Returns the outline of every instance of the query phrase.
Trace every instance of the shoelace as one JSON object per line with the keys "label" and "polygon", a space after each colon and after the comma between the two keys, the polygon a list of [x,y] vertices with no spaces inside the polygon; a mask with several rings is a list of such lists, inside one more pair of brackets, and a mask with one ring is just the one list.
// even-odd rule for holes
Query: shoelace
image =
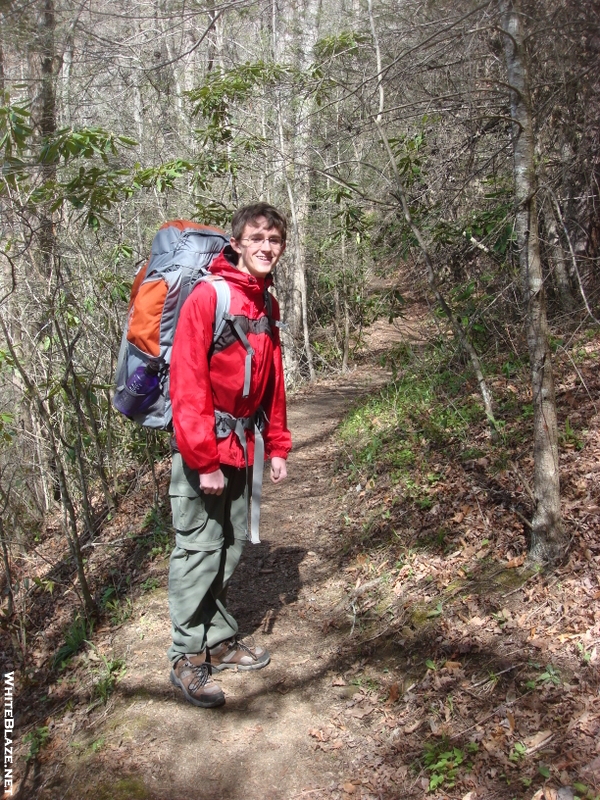
{"label": "shoelace", "polygon": [[251,648],[254,644],[253,640],[248,640],[249,644],[246,644],[243,640],[236,638],[232,642],[231,649],[240,649],[244,651],[249,655],[255,660],[258,658]]}
{"label": "shoelace", "polygon": [[199,665],[193,665],[186,657],[185,662],[185,666],[190,668],[195,676],[190,683],[187,690],[192,693],[206,684],[210,677],[210,670],[207,664],[203,663]]}

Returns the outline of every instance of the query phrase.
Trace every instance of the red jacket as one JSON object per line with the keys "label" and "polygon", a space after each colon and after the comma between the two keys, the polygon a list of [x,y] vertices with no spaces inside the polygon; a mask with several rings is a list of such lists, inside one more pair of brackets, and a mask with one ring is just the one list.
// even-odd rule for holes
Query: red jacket
{"label": "red jacket", "polygon": [[[261,405],[268,420],[264,433],[266,457],[287,457],[291,447],[291,436],[287,427],[285,394],[279,330],[274,324],[270,332],[265,324],[266,314],[264,295],[265,282],[239,270],[221,253],[212,263],[209,271],[226,279],[231,291],[230,314],[241,317],[242,326],[253,349],[251,380],[249,396],[243,399],[244,370],[246,350],[227,324],[211,356],[216,302],[216,293],[210,283],[203,282],[198,285],[184,304],[177,325],[170,366],[170,388],[176,444],[186,464],[202,473],[211,473],[224,464],[240,468],[244,466],[243,449],[234,433],[224,439],[216,439],[214,409],[226,412],[235,417],[251,417]],[[254,437],[251,429],[247,434],[249,463],[254,463]],[[272,297],[272,317],[279,320],[279,306]]]}

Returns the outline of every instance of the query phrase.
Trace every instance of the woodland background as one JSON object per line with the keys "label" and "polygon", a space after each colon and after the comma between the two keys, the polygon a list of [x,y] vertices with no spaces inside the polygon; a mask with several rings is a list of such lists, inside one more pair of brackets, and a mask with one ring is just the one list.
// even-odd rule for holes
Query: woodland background
{"label": "woodland background", "polygon": [[80,596],[87,615],[94,616],[97,602],[89,588],[81,546],[114,511],[131,475],[167,451],[166,438],[143,431],[120,419],[110,404],[111,384],[131,282],[160,223],[180,216],[225,226],[236,206],[262,198],[283,209],[290,219],[288,250],[277,272],[276,289],[289,330],[285,337],[285,367],[290,386],[314,378],[319,372],[348,369],[364,328],[380,316],[400,318],[410,292],[427,296],[435,323],[431,346],[445,346],[450,370],[474,376],[492,439],[503,432],[486,376],[489,363],[502,364],[507,377],[525,366],[530,372],[532,481],[531,556],[537,562],[553,562],[563,555],[567,538],[561,519],[552,357],[563,341],[598,325],[600,221],[598,212],[600,165],[600,15],[596,2],[501,0],[486,3],[407,0],[206,1],[92,2],[1,0],[0,5],[0,283],[0,534],[4,567],[2,615],[7,622],[20,609],[16,636],[24,652],[27,583],[16,560],[35,546],[50,515],[57,517],[77,568]]}

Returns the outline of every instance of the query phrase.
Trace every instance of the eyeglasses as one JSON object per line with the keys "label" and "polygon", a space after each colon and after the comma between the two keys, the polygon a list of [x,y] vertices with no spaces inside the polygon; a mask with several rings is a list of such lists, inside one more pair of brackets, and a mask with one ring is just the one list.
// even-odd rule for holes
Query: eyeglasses
{"label": "eyeglasses", "polygon": [[270,246],[274,249],[278,249],[282,247],[283,243],[283,239],[280,237],[274,236],[266,238],[256,235],[255,236],[245,237],[240,240],[242,242],[246,241],[249,242],[251,247],[256,247],[257,248],[263,245],[263,243],[268,242]]}

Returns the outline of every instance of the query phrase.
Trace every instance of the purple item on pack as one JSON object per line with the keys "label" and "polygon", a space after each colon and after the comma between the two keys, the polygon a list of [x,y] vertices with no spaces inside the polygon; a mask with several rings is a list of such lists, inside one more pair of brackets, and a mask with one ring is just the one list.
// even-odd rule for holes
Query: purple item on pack
{"label": "purple item on pack", "polygon": [[137,367],[121,392],[114,396],[114,406],[124,415],[130,417],[138,413],[143,413],[157,398],[160,390],[159,365],[151,363]]}

